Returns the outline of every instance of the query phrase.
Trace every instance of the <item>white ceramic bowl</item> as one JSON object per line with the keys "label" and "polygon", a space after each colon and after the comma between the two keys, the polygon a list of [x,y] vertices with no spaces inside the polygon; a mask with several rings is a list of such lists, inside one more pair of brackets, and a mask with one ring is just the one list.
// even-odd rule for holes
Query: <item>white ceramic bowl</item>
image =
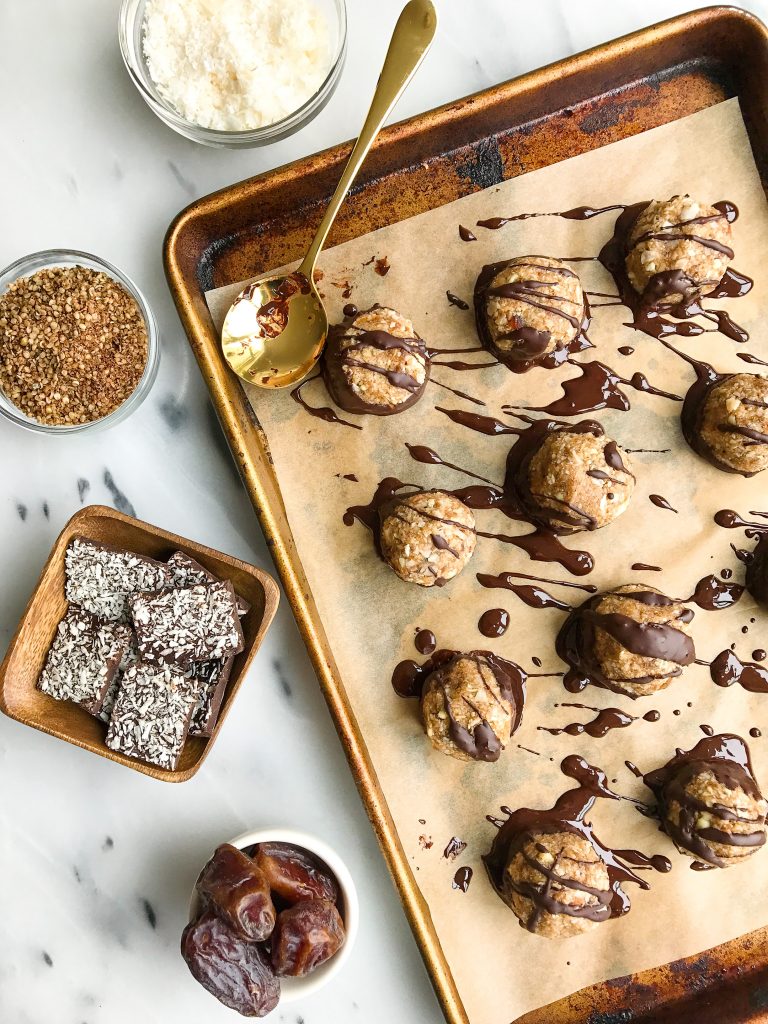
{"label": "white ceramic bowl", "polygon": [[[359,902],[354,881],[345,863],[333,849],[317,837],[300,831],[287,828],[265,828],[244,833],[228,841],[231,846],[243,849],[265,842],[283,842],[307,851],[326,866],[338,882],[340,894],[338,908],[344,922],[346,936],[344,944],[336,954],[306,977],[297,978],[281,977],[281,998],[275,1013],[283,1005],[303,999],[313,994],[327,984],[342,970],[353,948],[357,933],[359,920]],[[189,921],[193,920],[199,912],[199,901],[196,889],[192,891],[189,912]]]}

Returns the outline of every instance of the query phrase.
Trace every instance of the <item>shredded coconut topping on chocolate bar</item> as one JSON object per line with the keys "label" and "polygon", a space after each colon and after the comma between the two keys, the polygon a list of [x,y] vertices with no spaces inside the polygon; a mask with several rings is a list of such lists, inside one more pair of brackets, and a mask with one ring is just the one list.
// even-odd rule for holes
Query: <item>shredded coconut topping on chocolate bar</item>
{"label": "shredded coconut topping on chocolate bar", "polygon": [[234,591],[231,582],[227,581],[147,594],[135,594],[130,601],[141,661],[188,667],[192,662],[224,658],[235,654],[243,649],[243,635],[237,614]]}
{"label": "shredded coconut topping on chocolate bar", "polygon": [[107,746],[111,749],[168,770],[176,770],[187,735],[190,719],[197,697],[199,683],[186,679],[171,668],[140,664],[130,667],[125,673],[112,712],[106,739]]}
{"label": "shredded coconut topping on chocolate bar", "polygon": [[[179,588],[184,588],[206,583],[219,582],[219,578],[186,553],[181,551],[177,551],[167,559],[167,564],[172,573],[172,585]],[[238,613],[242,618],[249,610],[251,606],[243,598],[236,594]]]}
{"label": "shredded coconut topping on chocolate bar", "polygon": [[231,670],[233,658],[219,659],[197,663],[188,671],[192,678],[198,681],[200,688],[196,704],[192,716],[189,732],[191,736],[210,736],[216,724]]}
{"label": "shredded coconut topping on chocolate bar", "polygon": [[71,606],[59,625],[37,685],[41,691],[58,700],[69,700],[80,704],[93,714],[98,714],[103,705],[105,695],[116,677],[120,662],[130,643],[131,631],[125,626],[99,621],[94,615]]}
{"label": "shredded coconut topping on chocolate bar", "polygon": [[172,572],[167,566],[152,559],[132,552],[105,547],[84,538],[75,538],[70,544],[66,553],[66,595],[69,601],[104,619],[112,621],[125,621],[127,614],[127,598],[135,593],[156,591],[172,584]]}

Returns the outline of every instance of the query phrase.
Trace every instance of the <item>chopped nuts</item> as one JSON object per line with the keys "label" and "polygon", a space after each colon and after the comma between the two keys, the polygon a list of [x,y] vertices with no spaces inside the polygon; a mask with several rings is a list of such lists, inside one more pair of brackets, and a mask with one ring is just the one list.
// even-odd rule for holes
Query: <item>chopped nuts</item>
{"label": "chopped nuts", "polygon": [[0,389],[21,412],[46,425],[73,425],[91,422],[111,414],[129,398],[141,380],[148,358],[148,335],[142,313],[133,297],[107,274],[79,266],[46,268],[13,283],[0,300]]}

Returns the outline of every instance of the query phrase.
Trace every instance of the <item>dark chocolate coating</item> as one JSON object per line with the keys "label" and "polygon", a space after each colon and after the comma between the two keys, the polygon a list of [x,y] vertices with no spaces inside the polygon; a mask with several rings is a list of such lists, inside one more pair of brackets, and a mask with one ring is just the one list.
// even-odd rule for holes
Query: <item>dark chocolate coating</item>
{"label": "dark chocolate coating", "polygon": [[[354,318],[349,318],[347,323],[331,326],[323,357],[322,373],[327,389],[333,400],[339,407],[349,413],[384,416],[401,412],[413,406],[422,396],[429,380],[431,360],[424,340],[417,336],[410,338],[398,338],[384,331],[367,331],[354,328]],[[351,388],[344,370],[354,366],[383,375],[391,385],[408,393],[408,397],[396,404],[376,404],[365,401]],[[382,350],[397,349],[416,355],[423,361],[425,369],[424,381],[420,384],[407,373],[385,369],[358,359],[356,355],[364,345]],[[342,341],[354,339],[353,344],[343,348]],[[359,336],[350,333],[351,329],[360,330]]]}
{"label": "dark chocolate coating", "polygon": [[768,533],[763,533],[759,538],[753,553],[751,561],[747,564],[746,575],[746,586],[750,593],[757,602],[765,607],[768,607]]}

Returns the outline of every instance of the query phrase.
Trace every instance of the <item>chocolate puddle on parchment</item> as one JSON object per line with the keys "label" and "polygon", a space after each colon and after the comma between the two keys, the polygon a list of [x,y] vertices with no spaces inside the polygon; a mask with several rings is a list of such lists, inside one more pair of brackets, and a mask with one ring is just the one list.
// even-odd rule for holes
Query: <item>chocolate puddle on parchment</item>
{"label": "chocolate puddle on parchment", "polygon": [[[550,810],[537,810],[523,808],[513,811],[506,807],[501,808],[506,820],[488,816],[488,820],[499,828],[489,852],[483,859],[492,887],[501,896],[508,887],[532,902],[533,910],[527,921],[519,923],[533,932],[542,913],[565,914],[600,921],[623,915],[630,910],[630,900],[621,885],[632,882],[647,890],[650,885],[628,866],[651,867],[661,871],[671,870],[671,864],[667,858],[659,856],[652,857],[635,850],[614,850],[600,842],[585,818],[597,798],[624,799],[608,787],[605,773],[576,755],[570,755],[561,762],[562,773],[578,782],[577,787],[562,794]],[[514,883],[505,869],[512,859],[524,851],[526,844],[538,835],[562,832],[571,833],[584,839],[595,849],[607,867],[609,886],[604,892],[582,886],[576,879],[566,879],[537,860],[528,860],[533,868],[544,877],[540,885],[529,882]],[[561,903],[551,895],[552,885],[556,882],[584,892],[596,901],[573,905]]]}

